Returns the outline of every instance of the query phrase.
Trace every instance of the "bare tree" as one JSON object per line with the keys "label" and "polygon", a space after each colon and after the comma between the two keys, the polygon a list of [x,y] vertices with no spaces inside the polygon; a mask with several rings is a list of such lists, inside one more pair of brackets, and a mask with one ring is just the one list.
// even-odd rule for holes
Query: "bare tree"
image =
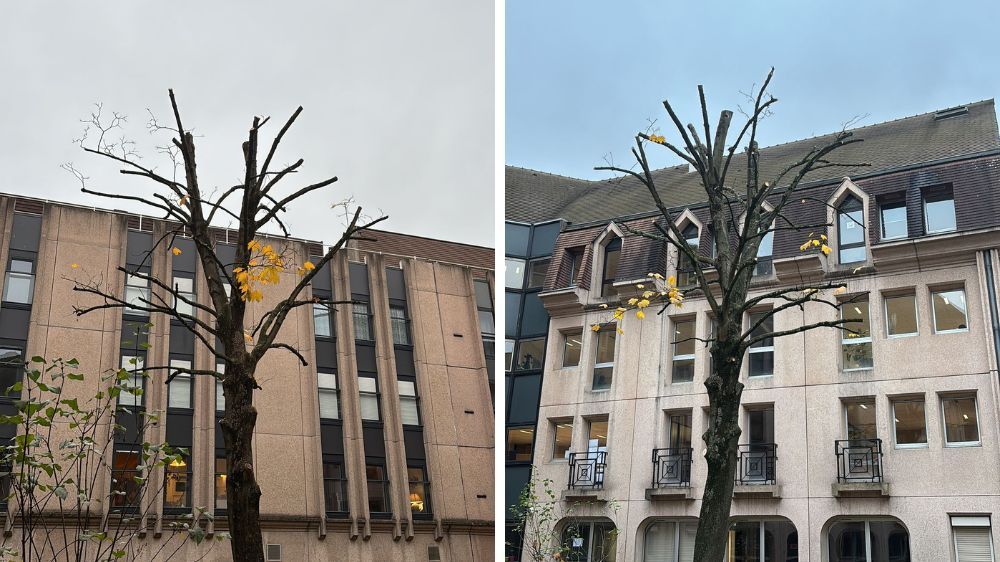
{"label": "bare tree", "polygon": [[[705,299],[716,323],[714,336],[706,340],[715,366],[705,383],[709,399],[709,427],[702,437],[706,446],[707,474],[695,546],[694,562],[721,562],[724,555],[737,462],[741,393],[740,371],[747,351],[754,343],[824,327],[835,327],[851,333],[850,319],[827,320],[778,331],[767,330],[768,319],[785,310],[804,308],[807,303],[821,303],[836,309],[841,304],[826,291],[843,292],[844,282],[803,284],[750,293],[760,243],[767,236],[779,231],[820,232],[830,224],[794,224],[786,214],[790,204],[806,200],[826,204],[802,194],[802,180],[811,172],[825,168],[867,165],[834,161],[830,157],[838,148],[861,141],[845,129],[781,168],[774,177],[762,178],[757,137],[758,125],[778,100],[767,92],[774,69],[751,98],[753,107],[732,143],[728,141],[733,111],[722,111],[713,136],[703,86],[698,86],[704,140],[695,125],[684,126],[668,100],[662,102],[682,142],[679,147],[658,134],[638,133],[631,151],[637,165],[631,169],[612,165],[596,167],[633,177],[647,188],[663,220],[655,232],[630,231],[634,235],[648,237],[673,246],[694,279],[694,286],[687,295],[698,294]],[[659,185],[646,156],[647,143],[664,147],[690,165],[697,172],[704,190],[714,234],[714,253],[702,252],[687,244],[676,222],[679,214],[667,208],[659,194],[671,186]],[[679,302],[672,291],[647,291],[646,298],[637,305],[634,299],[617,311],[616,319],[631,307],[643,308],[658,299],[667,305]],[[831,253],[824,235],[809,234],[803,249]],[[745,176],[729,181],[730,168],[738,151],[743,150]],[[751,311],[758,312],[760,305],[770,305],[744,330],[743,319]]]}
{"label": "bare tree", "polygon": [[[165,315],[191,330],[199,341],[225,363],[224,374],[209,370],[182,369],[166,366],[148,366],[146,370],[169,369],[168,381],[178,374],[214,377],[222,381],[225,403],[221,426],[225,442],[228,472],[226,490],[233,559],[244,561],[263,561],[263,545],[259,519],[260,489],[253,468],[252,436],[258,415],[251,398],[259,387],[255,373],[260,360],[271,350],[282,349],[295,355],[304,366],[308,362],[297,349],[276,339],[289,313],[302,306],[347,304],[352,302],[303,297],[314,276],[352,240],[363,240],[365,231],[387,217],[368,219],[358,207],[351,215],[344,233],[315,263],[303,260],[298,267],[299,278],[291,289],[256,320],[248,312],[248,301],[262,301],[262,285],[278,284],[279,274],[294,267],[292,256],[257,240],[268,227],[276,227],[287,237],[289,233],[281,217],[289,205],[307,194],[328,187],[337,180],[336,176],[279,194],[279,184],[300,170],[303,160],[279,167],[273,162],[282,139],[303,110],[297,108],[272,139],[261,164],[259,156],[260,131],[270,118],[254,117],[242,148],[245,165],[241,181],[218,194],[205,191],[199,181],[194,134],[183,124],[173,90],[169,91],[173,121],[168,127],[151,118],[149,128],[152,133],[170,133],[172,142],[158,149],[173,162],[173,174],[162,174],[143,164],[130,141],[112,139],[124,118],[116,113],[109,119],[101,117],[100,107],[91,117],[81,145],[85,151],[122,165],[121,173],[151,181],[153,189],[146,195],[108,193],[88,188],[85,176],[71,165],[65,166],[83,183],[82,192],[98,196],[141,203],[161,213],[168,226],[166,237],[191,236],[208,286],[209,302],[198,302],[144,271],[120,267],[121,272],[152,284],[154,290],[149,298],[125,299],[120,288],[96,282],[76,283],[74,290],[100,297],[98,304],[76,307],[77,316],[112,307]],[[223,217],[235,220],[237,244],[234,263],[226,263],[217,253],[210,228],[214,221]],[[194,313],[178,313],[176,302],[186,303]],[[232,210],[226,203],[231,197],[238,199]]]}

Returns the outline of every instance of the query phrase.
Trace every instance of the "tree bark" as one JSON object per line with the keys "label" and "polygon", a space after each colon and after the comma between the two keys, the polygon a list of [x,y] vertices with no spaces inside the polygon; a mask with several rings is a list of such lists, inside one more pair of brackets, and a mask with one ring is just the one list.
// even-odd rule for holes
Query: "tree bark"
{"label": "tree bark", "polygon": [[261,492],[254,473],[252,439],[257,417],[252,401],[254,387],[253,368],[238,364],[227,364],[223,388],[225,399],[225,412],[220,424],[226,444],[228,477],[226,483],[227,514],[231,539],[231,549],[234,560],[252,562],[264,562],[263,542],[260,524],[260,502]]}

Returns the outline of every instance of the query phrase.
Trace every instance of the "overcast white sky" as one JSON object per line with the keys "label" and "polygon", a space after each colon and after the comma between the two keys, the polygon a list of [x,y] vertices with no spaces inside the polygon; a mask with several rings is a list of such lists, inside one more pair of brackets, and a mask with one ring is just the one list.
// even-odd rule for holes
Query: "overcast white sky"
{"label": "overcast white sky", "polygon": [[82,194],[75,179],[58,166],[71,161],[91,177],[91,187],[140,193],[153,187],[141,179],[120,177],[115,167],[83,153],[70,141],[78,136],[94,102],[103,102],[104,108],[129,114],[129,136],[137,140],[147,162],[154,161],[153,141],[145,131],[146,107],[165,120],[171,113],[166,89],[175,89],[186,126],[203,136],[197,140],[202,187],[237,184],[242,175],[241,145],[254,114],[273,117],[265,133],[274,134],[299,104],[305,109],[283,143],[279,164],[304,158],[303,173],[286,184],[287,189],[336,174],[340,181],[291,207],[288,218],[293,236],[330,241],[340,235],[342,222],[329,205],[351,195],[373,215],[380,209],[390,216],[384,229],[482,245],[494,246],[494,11],[490,1],[451,0],[287,3],[255,1],[233,2],[141,2],[117,0],[97,2],[7,2],[0,14],[0,168],[0,191],[104,207],[137,210],[123,203]]}

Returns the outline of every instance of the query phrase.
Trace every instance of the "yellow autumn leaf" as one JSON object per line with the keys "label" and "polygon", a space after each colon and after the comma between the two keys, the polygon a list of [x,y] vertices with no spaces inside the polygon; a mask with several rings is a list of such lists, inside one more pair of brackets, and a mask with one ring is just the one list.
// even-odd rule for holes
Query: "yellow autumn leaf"
{"label": "yellow autumn leaf", "polygon": [[171,251],[174,256],[178,256],[182,254],[182,250],[176,247],[172,247]]}
{"label": "yellow autumn leaf", "polygon": [[828,255],[833,251],[830,247],[825,244],[821,245],[821,250],[824,255]]}
{"label": "yellow autumn leaf", "polygon": [[671,286],[677,285],[676,284],[676,280],[675,276],[672,275],[667,278],[667,284]]}
{"label": "yellow autumn leaf", "polygon": [[303,268],[308,271],[315,269],[315,266],[311,261],[307,261],[303,263]]}
{"label": "yellow autumn leaf", "polygon": [[72,263],[70,267],[73,269],[77,269],[79,266],[80,265],[76,263]]}
{"label": "yellow autumn leaf", "polygon": [[634,297],[632,298],[630,298],[628,302],[629,305],[632,306],[636,305],[639,299]]}
{"label": "yellow autumn leaf", "polygon": [[599,332],[601,330],[601,326],[598,324],[595,324],[591,325],[591,330],[595,332]]}
{"label": "yellow autumn leaf", "polygon": [[645,318],[645,314],[642,310],[638,310],[636,313],[636,317],[639,319],[643,319]]}
{"label": "yellow autumn leaf", "polygon": [[646,299],[644,299],[639,301],[636,305],[639,309],[642,309],[647,307],[650,305],[650,301]]}

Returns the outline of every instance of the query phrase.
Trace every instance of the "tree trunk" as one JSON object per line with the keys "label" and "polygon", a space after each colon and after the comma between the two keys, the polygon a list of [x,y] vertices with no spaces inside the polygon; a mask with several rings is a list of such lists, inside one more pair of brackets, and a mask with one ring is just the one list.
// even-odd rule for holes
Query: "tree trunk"
{"label": "tree trunk", "polygon": [[226,445],[228,474],[226,484],[227,513],[231,538],[231,549],[234,561],[264,562],[263,543],[259,519],[261,491],[254,474],[252,440],[257,414],[252,402],[253,390],[253,370],[243,365],[227,365],[223,387],[225,399],[225,412],[221,425]]}
{"label": "tree trunk", "polygon": [[[739,426],[739,409],[743,386],[739,379],[742,358],[738,351],[738,346],[731,347],[720,341],[718,353],[713,353],[717,372],[711,374],[706,383],[710,401],[709,413],[710,417],[709,427],[703,436],[706,446],[707,476],[699,518],[693,562],[722,562],[726,550],[729,519],[736,471],[738,440],[741,432]],[[737,350],[726,353],[726,349]]]}

